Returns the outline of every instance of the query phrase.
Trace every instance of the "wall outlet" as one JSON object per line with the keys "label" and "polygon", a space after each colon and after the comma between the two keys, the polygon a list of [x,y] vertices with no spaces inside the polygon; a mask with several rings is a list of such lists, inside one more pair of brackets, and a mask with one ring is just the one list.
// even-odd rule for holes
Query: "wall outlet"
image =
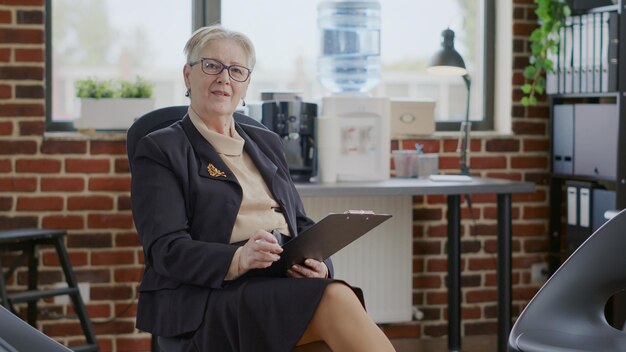
{"label": "wall outlet", "polygon": [[[78,284],[79,290],[84,303],[86,304],[90,299],[90,282],[82,282]],[[60,295],[54,297],[54,304],[70,304],[70,299],[69,295]],[[59,282],[54,285],[55,288],[64,288],[68,287],[67,282]]]}
{"label": "wall outlet", "polygon": [[541,284],[545,283],[548,277],[548,264],[546,263],[536,263],[531,266],[531,276],[530,280],[532,284],[533,283]]}

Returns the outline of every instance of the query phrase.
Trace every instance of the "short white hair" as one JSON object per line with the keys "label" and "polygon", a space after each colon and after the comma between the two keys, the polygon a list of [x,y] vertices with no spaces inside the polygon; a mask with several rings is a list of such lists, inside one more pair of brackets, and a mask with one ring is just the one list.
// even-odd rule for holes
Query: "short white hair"
{"label": "short white hair", "polygon": [[243,49],[247,57],[247,62],[248,68],[252,70],[254,67],[256,62],[256,58],[254,46],[251,40],[245,34],[235,31],[229,30],[218,24],[200,28],[194,32],[184,47],[184,52],[186,56],[187,63],[191,63],[200,59],[200,51],[211,42],[216,40],[227,39],[233,40],[236,43]]}

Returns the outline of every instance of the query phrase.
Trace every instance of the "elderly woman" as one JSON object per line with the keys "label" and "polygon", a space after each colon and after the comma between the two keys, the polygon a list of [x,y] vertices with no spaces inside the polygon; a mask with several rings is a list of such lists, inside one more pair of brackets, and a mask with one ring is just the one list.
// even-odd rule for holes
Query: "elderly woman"
{"label": "elderly woman", "polygon": [[[219,26],[197,29],[185,46],[187,62],[182,70],[190,103],[187,115],[178,123],[147,135],[138,144],[133,161],[132,196],[133,215],[145,254],[145,267],[137,310],[137,328],[164,337],[179,337],[189,351],[291,351],[298,346],[324,343],[334,351],[394,351],[391,343],[368,316],[352,288],[343,282],[332,279],[332,264],[307,258],[303,265],[295,265],[280,277],[253,277],[245,274],[251,270],[265,268],[279,259],[282,249],[277,240],[286,241],[314,223],[306,216],[300,198],[291,180],[279,137],[269,130],[235,122],[233,115],[238,104],[245,98],[255,60],[254,47],[247,37]],[[281,232],[278,237],[269,232]]]}

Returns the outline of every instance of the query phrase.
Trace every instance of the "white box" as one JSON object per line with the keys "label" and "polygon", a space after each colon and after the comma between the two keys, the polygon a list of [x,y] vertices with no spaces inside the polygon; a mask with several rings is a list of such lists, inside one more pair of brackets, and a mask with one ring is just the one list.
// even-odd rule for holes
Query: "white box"
{"label": "white box", "polygon": [[405,135],[429,135],[435,133],[435,102],[431,100],[401,99],[393,98],[391,100],[390,112],[391,134],[393,138]]}

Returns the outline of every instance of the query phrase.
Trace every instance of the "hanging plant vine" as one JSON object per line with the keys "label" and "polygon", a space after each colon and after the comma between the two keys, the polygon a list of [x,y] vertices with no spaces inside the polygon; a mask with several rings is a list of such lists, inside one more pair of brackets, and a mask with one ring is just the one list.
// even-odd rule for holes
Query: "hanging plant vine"
{"label": "hanging plant vine", "polygon": [[524,70],[523,74],[526,79],[526,83],[520,88],[524,94],[521,100],[522,106],[535,105],[537,102],[537,95],[545,93],[546,81],[545,74],[551,72],[555,72],[555,64],[550,58],[552,55],[557,56],[560,42],[560,32],[564,25],[566,17],[570,16],[571,11],[567,3],[563,0],[533,0],[537,5],[535,12],[538,18],[539,26],[530,34],[531,52],[529,60],[529,64]]}

